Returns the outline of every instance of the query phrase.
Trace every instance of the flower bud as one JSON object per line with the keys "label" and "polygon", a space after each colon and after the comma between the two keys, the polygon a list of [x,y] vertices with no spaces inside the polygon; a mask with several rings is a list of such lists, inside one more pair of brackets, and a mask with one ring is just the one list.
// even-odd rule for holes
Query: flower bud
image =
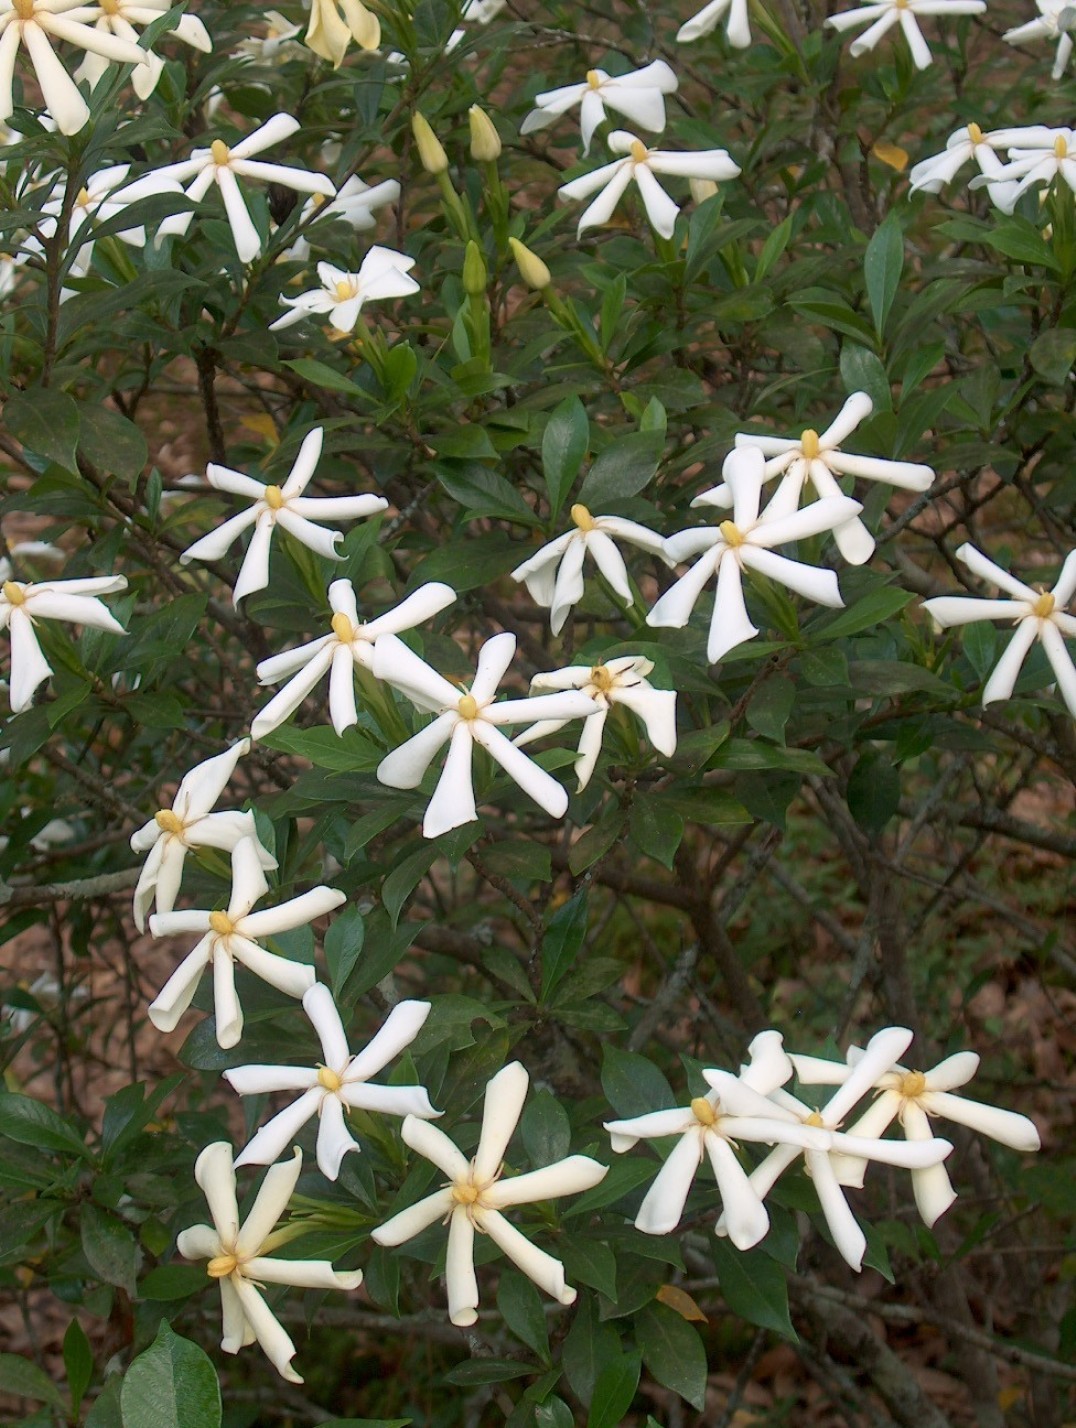
{"label": "flower bud", "polygon": [[489,117],[478,105],[469,108],[469,120],[472,158],[480,162],[491,162],[497,160],[501,153],[502,147],[497,129]]}
{"label": "flower bud", "polygon": [[710,198],[714,197],[719,191],[717,183],[709,179],[690,178],[689,185],[692,198],[696,204],[701,204]]}
{"label": "flower bud", "polygon": [[551,275],[547,265],[518,239],[510,237],[508,242],[524,283],[530,288],[536,291],[543,291],[551,285]]}
{"label": "flower bud", "polygon": [[479,245],[472,239],[467,242],[462,277],[464,290],[470,296],[481,296],[485,294],[488,280],[487,266]]}
{"label": "flower bud", "polygon": [[425,171],[435,175],[445,172],[448,167],[448,156],[427,120],[421,113],[416,111],[412,117],[412,131],[417,144],[421,164]]}

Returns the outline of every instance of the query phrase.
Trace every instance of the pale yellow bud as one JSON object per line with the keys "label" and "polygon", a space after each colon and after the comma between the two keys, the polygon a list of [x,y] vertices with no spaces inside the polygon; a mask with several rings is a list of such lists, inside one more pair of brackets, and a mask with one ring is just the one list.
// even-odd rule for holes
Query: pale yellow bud
{"label": "pale yellow bud", "polygon": [[491,162],[498,159],[502,151],[502,147],[498,132],[490,118],[478,105],[469,108],[469,120],[472,158],[480,162]]}
{"label": "pale yellow bud", "polygon": [[697,204],[701,204],[710,198],[714,197],[719,191],[717,183],[709,179],[691,178],[688,183],[693,201]]}
{"label": "pale yellow bud", "polygon": [[543,291],[551,285],[551,275],[547,265],[518,239],[510,237],[508,243],[524,283],[530,288],[536,291]]}
{"label": "pale yellow bud", "polygon": [[448,156],[429,123],[422,114],[416,111],[412,117],[412,130],[418,149],[420,161],[425,171],[435,175],[446,171],[449,165]]}

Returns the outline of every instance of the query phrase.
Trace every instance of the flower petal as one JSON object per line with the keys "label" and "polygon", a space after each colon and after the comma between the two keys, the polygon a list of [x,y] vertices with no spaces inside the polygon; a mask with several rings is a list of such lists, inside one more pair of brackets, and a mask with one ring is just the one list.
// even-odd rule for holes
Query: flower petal
{"label": "flower petal", "polygon": [[507,1065],[488,1082],[485,1093],[481,1133],[473,1164],[475,1182],[488,1183],[500,1171],[508,1144],[519,1120],[529,1085],[529,1075],[520,1062],[515,1061]]}

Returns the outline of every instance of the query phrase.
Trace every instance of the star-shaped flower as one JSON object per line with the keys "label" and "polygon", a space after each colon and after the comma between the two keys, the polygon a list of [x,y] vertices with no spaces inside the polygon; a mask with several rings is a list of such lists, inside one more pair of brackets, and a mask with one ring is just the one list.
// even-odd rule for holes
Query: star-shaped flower
{"label": "star-shaped flower", "polygon": [[667,554],[665,539],[638,523],[615,516],[593,516],[587,506],[577,503],[571,507],[570,514],[575,528],[548,543],[511,572],[512,578],[523,582],[531,596],[539,605],[550,608],[552,633],[559,634],[572,607],[582,598],[584,591],[583,568],[585,557],[589,554],[615,593],[629,605],[635,602],[625,563],[613,541],[619,539],[658,556],[669,566],[674,563]]}
{"label": "star-shaped flower", "polygon": [[[708,662],[715,663],[731,649],[759,633],[747,614],[742,585],[744,567],[759,573],[816,602],[831,607],[844,607],[835,573],[777,555],[771,548],[837,528],[859,513],[861,505],[842,495],[825,497],[801,510],[773,509],[777,498],[759,515],[765,463],[762,452],[755,445],[736,448],[725,462],[724,471],[733,499],[733,518],[717,526],[685,530],[667,539],[666,548],[677,561],[702,556],[657,602],[647,617],[648,626],[684,628],[708,581],[716,574],[717,586],[707,648]],[[723,503],[722,487],[695,499]]]}
{"label": "star-shaped flower", "polygon": [[899,23],[917,68],[926,69],[932,62],[931,52],[917,22],[916,16],[939,16],[948,17],[978,14],[986,10],[985,0],[869,0],[856,9],[829,16],[825,23],[842,32],[866,24],[870,26],[849,47],[852,56],[856,57],[872,49],[894,24]]}
{"label": "star-shaped flower", "polygon": [[11,665],[8,695],[11,712],[20,713],[30,708],[37,688],[52,674],[52,669],[40,648],[34,630],[36,621],[54,619],[123,635],[127,633],[97,597],[126,590],[127,580],[119,576],[29,582],[7,579],[0,584],[0,629],[7,629],[11,645]]}
{"label": "star-shaped flower", "polygon": [[530,1080],[519,1062],[509,1063],[487,1084],[479,1144],[470,1161],[442,1131],[409,1115],[402,1124],[403,1141],[431,1162],[448,1177],[448,1184],[371,1232],[375,1243],[392,1247],[408,1241],[439,1220],[448,1223],[446,1282],[451,1323],[464,1327],[476,1323],[479,1295],[473,1260],[474,1232],[487,1234],[524,1274],[562,1305],[573,1304],[578,1292],[566,1284],[563,1264],[531,1243],[501,1212],[507,1208],[585,1191],[602,1181],[608,1169],[587,1156],[573,1155],[527,1174],[503,1178],[505,1152],[521,1113]]}
{"label": "star-shaped flower", "polygon": [[624,156],[562,186],[557,192],[562,199],[584,199],[601,190],[597,198],[586,208],[578,222],[577,236],[590,227],[603,225],[609,221],[620,199],[632,181],[636,182],[650,223],[663,238],[671,238],[679,208],[659,184],[656,175],[724,181],[736,176],[742,171],[725,150],[717,149],[692,153],[652,150],[629,131],[614,131],[608,138],[608,149]]}
{"label": "star-shaped flower", "polygon": [[303,27],[276,10],[269,10],[264,13],[266,30],[263,36],[251,36],[243,40],[236,48],[236,52],[261,63],[272,64],[303,55],[302,46],[297,38]]}
{"label": "star-shaped flower", "polygon": [[679,28],[676,38],[680,42],[690,42],[711,33],[726,15],[725,30],[729,44],[736,48],[747,48],[751,42],[748,5],[748,0],[712,0]]}
{"label": "star-shaped flower", "polygon": [[[161,167],[156,174],[187,185],[184,195],[192,202],[201,202],[215,183],[219,188],[239,258],[245,263],[251,262],[262,251],[262,240],[250,216],[238,181],[240,177],[280,185],[300,192],[324,194],[328,199],[335,196],[335,187],[327,175],[278,164],[254,160],[251,156],[287,139],[300,129],[299,121],[287,114],[277,114],[232,147],[216,138],[209,147],[195,149],[189,159]],[[187,232],[195,214],[189,211],[168,217],[159,228],[159,237],[172,234],[181,236]]]}
{"label": "star-shaped flower", "polygon": [[[178,184],[155,173],[127,182],[131,164],[122,164],[103,169],[88,178],[76,195],[70,210],[67,241],[73,245],[79,238],[86,240],[96,223],[105,223],[120,216],[128,206],[142,199],[164,193],[182,193]],[[46,238],[55,234],[57,221],[65,208],[65,197],[62,184],[41,206],[40,212],[48,217],[39,225],[39,233]],[[91,236],[88,241],[81,241],[67,269],[68,275],[85,276],[89,270],[95,243]],[[147,240],[145,227],[139,226],[117,230],[114,236],[133,246],[143,247]],[[40,245],[34,237],[23,246],[40,252]]]}
{"label": "star-shaped flower", "polygon": [[339,68],[353,39],[363,50],[376,50],[380,43],[380,24],[376,15],[359,0],[311,0],[309,25],[305,37],[305,43],[312,51]]}
{"label": "star-shaped flower", "polygon": [[205,474],[213,488],[252,499],[253,505],[194,543],[179,558],[183,565],[192,560],[213,560],[221,558],[244,529],[253,524],[255,528],[233,592],[233,604],[253,592],[263,589],[269,584],[269,555],[272,536],[278,524],[297,540],[325,558],[341,559],[336,550],[343,533],[323,529],[316,521],[358,519],[386,509],[388,503],[383,498],[368,494],[330,498],[311,498],[303,495],[321,457],[324,429],[315,427],[304,439],[284,486],[262,483],[247,475],[212,463]]}
{"label": "star-shaped flower", "polygon": [[232,811],[210,812],[233,774],[239,759],[250,751],[250,740],[243,739],[224,752],[198,764],[183,777],[171,806],[160,810],[129,839],[133,852],[148,854],[134,893],[133,915],[138,931],[144,931],[146,914],[155,899],[158,912],[172,912],[180,888],[186,855],[190,848],[210,847],[231,853],[242,838],[253,839],[258,852],[260,865],[265,870],[276,868],[276,861],[258,841],[253,812]]}
{"label": "star-shaped flower", "polygon": [[[530,685],[532,694],[578,689],[594,701],[597,710],[584,720],[575,767],[580,792],[585,788],[593,773],[601,747],[603,733],[610,709],[618,703],[631,710],[643,723],[650,741],[659,752],[671,757],[676,748],[675,691],[654,689],[645,678],[653,671],[653,662],[641,656],[625,656],[592,666],[574,666],[534,676]],[[561,729],[566,720],[543,720],[516,737],[513,743],[518,747]]]}
{"label": "star-shaped flower", "polygon": [[387,634],[399,634],[428,620],[456,599],[456,592],[443,583],[434,582],[421,586],[396,607],[365,623],[359,620],[354,589],[349,580],[337,580],[330,585],[328,595],[333,614],[330,633],[287,652],[260,662],[256,669],[261,685],[277,683],[281,678],[292,677],[256,717],[251,726],[252,736],[260,739],[291,716],[327,671],[330,677],[329,706],[333,726],[339,735],[358,722],[354,683],[355,667],[372,669],[374,641]]}
{"label": "star-shaped flower", "polygon": [[[101,34],[110,34],[123,41],[138,45],[138,30],[154,23],[171,8],[171,0],[102,0],[94,28]],[[212,51],[212,41],[202,21],[195,14],[183,13],[167,34],[206,54]],[[164,67],[163,61],[156,55],[144,52],[144,62],[133,71],[132,83],[138,98],[145,100],[154,91]],[[87,81],[92,91],[107,70],[107,63],[100,53],[87,53],[74,78]]]}
{"label": "star-shaped flower", "polygon": [[270,324],[270,331],[285,328],[308,316],[328,314],[332,328],[341,333],[352,333],[365,303],[412,295],[419,290],[419,284],[407,275],[415,260],[388,248],[374,246],[367,253],[357,273],[351,273],[324,262],[318,262],[317,270],[322,286],[290,298],[281,293],[280,301],[291,310]]}
{"label": "star-shaped flower", "polygon": [[[1071,190],[1076,193],[1076,130],[1069,128],[1049,128],[1045,126],[1030,126],[1021,133],[1018,143],[1008,146],[1008,163],[1002,166],[998,176],[1002,183],[1013,185],[1003,191],[1012,206],[1027,189],[1039,183],[1050,185],[1059,177]],[[991,186],[991,197],[993,180],[981,175],[971,181],[970,187]]]}
{"label": "star-shaped flower", "polygon": [[1018,141],[1024,130],[1014,128],[985,132],[974,122],[960,127],[950,135],[944,151],[919,162],[910,170],[910,192],[923,191],[935,193],[952,180],[962,166],[973,159],[987,179],[990,196],[995,205],[1007,213],[1011,212],[1015,201],[1012,197],[1013,183],[995,182],[1003,164],[996,151]]}
{"label": "star-shaped flower", "polygon": [[[400,194],[400,183],[395,180],[387,180],[370,187],[356,176],[352,176],[341,187],[330,202],[320,194],[313,194],[304,205],[299,223],[302,228],[316,213],[318,224],[323,220],[338,219],[348,224],[356,232],[370,229],[376,226],[375,211],[384,206],[396,203]],[[310,256],[311,248],[308,233],[304,230],[291,246],[281,255],[284,259],[306,263]]]}
{"label": "star-shaped flower", "polygon": [[1011,44],[1020,44],[1039,39],[1058,40],[1051,78],[1057,80],[1062,77],[1071,57],[1073,48],[1073,15],[1070,0],[1034,0],[1039,13],[1039,18],[1005,31],[1002,38]]}
{"label": "star-shaped flower", "polygon": [[552,124],[579,103],[584,155],[588,153],[595,129],[606,119],[606,107],[617,111],[642,128],[654,132],[662,130],[666,123],[664,96],[675,92],[678,87],[677,77],[666,61],[658,60],[642,68],[624,75],[612,76],[600,69],[589,70],[583,83],[564,86],[535,95],[535,109],[524,119],[520,132],[526,135]]}
{"label": "star-shaped flower", "polygon": [[102,13],[96,5],[86,6],[82,0],[0,0],[0,122],[13,114],[12,78],[19,44],[24,44],[35,72],[45,105],[62,135],[76,134],[87,122],[90,111],[78,88],[51,46],[54,40],[62,40],[111,61],[143,66],[148,53],[136,43],[102,31],[91,24]]}
{"label": "star-shaped flower", "polygon": [[156,914],[150,918],[150,932],[156,937],[192,933],[202,933],[200,940],[175,971],[149,1009],[150,1020],[159,1031],[171,1032],[191,1003],[205,966],[213,964],[217,1044],[226,1049],[236,1045],[242,1036],[243,1015],[233,980],[236,961],[285,994],[300,999],[316,980],[313,967],[267,951],[259,945],[259,939],[304,926],[347,901],[343,893],[323,885],[273,907],[252,913],[253,904],[268,890],[257,847],[250,838],[242,838],[232,852],[232,886],[227,911],[189,910]]}
{"label": "star-shaped flower", "polygon": [[[978,1070],[979,1058],[974,1052],[961,1052],[946,1058],[930,1071],[922,1072],[895,1065],[875,1080],[876,1100],[848,1130],[851,1137],[874,1139],[882,1136],[896,1118],[910,1142],[928,1142],[934,1138],[929,1119],[936,1117],[968,1127],[1014,1149],[1030,1153],[1041,1148],[1040,1136],[1033,1122],[1025,1116],[953,1095],[954,1089],[966,1084]],[[943,1163],[912,1170],[913,1191],[918,1209],[926,1225],[931,1228],[957,1197]],[[865,1053],[859,1048],[851,1047],[845,1064],[809,1057],[791,1056],[800,1084],[840,1085],[847,1081]],[[841,1155],[837,1173],[843,1185],[862,1185],[867,1161]]]}
{"label": "star-shaped flower", "polygon": [[292,1383],[304,1382],[291,1366],[297,1348],[267,1305],[260,1291],[267,1284],[285,1284],[314,1289],[355,1289],[362,1281],[361,1271],[335,1271],[328,1260],[286,1260],[272,1257],[272,1251],[291,1237],[286,1230],[273,1231],[288,1205],[302,1169],[302,1151],[296,1147],[292,1160],[271,1167],[244,1222],[240,1225],[231,1147],[226,1141],[207,1145],[195,1163],[195,1179],[205,1194],[213,1224],[191,1226],[177,1237],[178,1253],[191,1260],[207,1260],[206,1273],[220,1284],[222,1307],[222,1350],[232,1355],[256,1340],[279,1373]]}
{"label": "star-shaped flower", "polygon": [[956,556],[976,575],[1010,593],[1012,600],[949,596],[925,600],[924,607],[942,629],[983,620],[1007,620],[1018,627],[982,691],[982,706],[1011,697],[1024,660],[1036,640],[1040,641],[1054,673],[1060,694],[1071,714],[1076,718],[1076,667],[1064,639],[1076,637],[1076,616],[1064,612],[1076,591],[1076,550],[1068,555],[1052,592],[1034,588],[1022,583],[967,542],[956,551]]}
{"label": "star-shaped flower", "polygon": [[595,713],[594,701],[576,691],[495,702],[497,690],[514,657],[516,642],[513,634],[505,632],[486,641],[480,652],[474,681],[464,694],[392,635],[382,635],[374,645],[373,675],[400,690],[420,709],[437,715],[432,722],[381,761],[376,774],[381,782],[393,788],[410,789],[418,787],[436,753],[447,743],[450,749],[422,825],[424,835],[430,839],[477,818],[471,765],[475,743],[479,744],[529,796],[552,817],[563,817],[569,797],[563,787],[513,744],[502,731],[502,727],[548,718],[565,721]]}
{"label": "star-shaped flower", "polygon": [[402,1001],[393,1008],[383,1026],[361,1053],[351,1056],[343,1024],[328,987],[317,982],[303,995],[303,1006],[321,1042],[323,1061],[313,1069],[255,1064],[225,1071],[223,1076],[240,1095],[300,1091],[298,1099],[267,1122],[236,1159],[236,1166],[272,1163],[284,1153],[304,1124],[316,1115],[318,1119],[316,1159],[320,1170],[330,1182],[337,1180],[344,1155],[361,1149],[346,1127],[347,1109],[427,1119],[439,1116],[423,1087],[368,1084],[373,1076],[412,1042],[431,1012],[430,1002]]}

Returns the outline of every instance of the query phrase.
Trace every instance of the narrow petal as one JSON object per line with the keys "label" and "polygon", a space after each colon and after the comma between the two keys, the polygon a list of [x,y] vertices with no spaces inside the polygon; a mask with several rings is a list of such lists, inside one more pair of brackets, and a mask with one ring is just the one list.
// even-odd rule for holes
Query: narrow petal
{"label": "narrow petal", "polygon": [[516,1061],[507,1065],[489,1081],[485,1092],[482,1125],[478,1147],[474,1159],[474,1177],[477,1183],[488,1183],[501,1169],[506,1149],[520,1117],[529,1085],[529,1075],[520,1062]]}
{"label": "narrow petal", "polygon": [[297,710],[320,681],[332,664],[336,650],[335,641],[330,637],[317,642],[321,647],[305,667],[284,685],[256,716],[251,725],[252,738],[260,739],[281,725]]}
{"label": "narrow petal", "polygon": [[195,1180],[205,1196],[215,1228],[224,1243],[233,1244],[238,1233],[239,1221],[236,1193],[236,1182],[232,1158],[232,1147],[226,1142],[213,1142],[202,1150],[195,1163]]}
{"label": "narrow petal", "polygon": [[346,893],[321,885],[303,894],[275,907],[252,913],[243,918],[237,929],[241,936],[255,940],[306,925],[342,905],[347,900]]}
{"label": "narrow petal", "polygon": [[990,600],[973,597],[946,596],[924,600],[923,605],[937,625],[943,628],[989,620],[1010,620],[1023,614],[1025,607],[1012,600]]}
{"label": "narrow petal", "polygon": [[908,1028],[890,1027],[876,1033],[864,1049],[863,1055],[842,1085],[828,1101],[822,1112],[824,1123],[832,1128],[838,1126],[848,1113],[875,1085],[881,1077],[891,1069],[913,1040],[913,1034]]}
{"label": "narrow petal", "polygon": [[263,512],[257,519],[250,543],[244,557],[233,593],[233,605],[238,606],[239,601],[249,594],[265,589],[269,583],[269,557],[272,538],[275,528],[275,522],[268,512]]}
{"label": "narrow petal", "polygon": [[634,166],[633,175],[638,186],[648,218],[655,230],[664,238],[672,238],[676,219],[679,213],[679,207],[663,189],[649,166],[643,162]]}
{"label": "narrow petal", "polygon": [[433,839],[454,828],[477,819],[472,769],[473,749],[473,731],[481,721],[457,720],[451,734],[448,751],[442,771],[425,813],[422,826],[423,836]]}
{"label": "narrow petal", "polygon": [[700,1125],[690,1128],[682,1135],[664,1163],[643,1200],[635,1221],[635,1227],[644,1233],[658,1235],[670,1233],[679,1224],[690,1188],[703,1156],[703,1144]]}
{"label": "narrow petal", "polygon": [[789,589],[817,603],[830,608],[842,608],[843,604],[836,572],[792,560],[771,550],[745,546],[740,551],[744,565],[766,576]]}
{"label": "narrow petal", "polygon": [[682,628],[688,624],[692,612],[706,585],[714,574],[722,555],[727,548],[723,543],[701,556],[694,566],[662,595],[648,614],[646,622],[648,626]]}
{"label": "narrow petal", "polygon": [[400,1130],[405,1143],[419,1154],[429,1160],[453,1182],[465,1181],[470,1175],[470,1163],[444,1132],[430,1125],[425,1121],[408,1117]]}
{"label": "narrow petal", "polygon": [[[944,1165],[940,1163],[933,1166],[912,1170],[913,1193],[919,1213],[928,1227],[932,1227],[957,1198]],[[918,1106],[910,1102],[905,1108],[901,1123],[910,1141],[922,1141],[931,1139],[933,1134],[926,1113]]]}
{"label": "narrow petal", "polygon": [[854,1270],[860,1271],[866,1250],[866,1240],[843,1194],[828,1155],[816,1152],[807,1152],[807,1163],[827,1223],[839,1253]]}
{"label": "narrow petal", "polygon": [[51,667],[40,650],[30,617],[20,608],[13,608],[10,613],[8,629],[11,643],[11,665],[9,681],[8,698],[12,713],[19,713],[31,708],[35,691],[52,673]]}
{"label": "narrow petal", "polygon": [[344,1107],[339,1097],[335,1095],[327,1095],[322,1102],[316,1145],[317,1164],[322,1174],[332,1182],[338,1178],[344,1156],[350,1152],[358,1152],[360,1148],[348,1130],[345,1122]]}
{"label": "narrow petal", "polygon": [[1013,635],[982,691],[981,699],[984,707],[991,703],[1010,698],[1028,652],[1036,640],[1038,622],[1033,618],[1025,618]]}
{"label": "narrow petal", "polygon": [[1036,1125],[1027,1117],[1007,1110],[990,1106],[945,1092],[928,1091],[919,1098],[923,1109],[931,1114],[964,1126],[1019,1151],[1028,1152],[1038,1151],[1042,1146]]}
{"label": "narrow petal", "polygon": [[471,697],[481,706],[493,699],[514,657],[516,646],[515,636],[506,632],[495,636],[485,642],[480,651],[475,677],[470,688]]}
{"label": "narrow petal", "polygon": [[402,692],[419,707],[430,712],[440,712],[447,709],[456,710],[461,696],[458,689],[433,669],[394,635],[386,634],[377,639],[375,646],[373,672],[377,679],[385,681]]}
{"label": "narrow petal", "polygon": [[239,1274],[231,1276],[231,1281],[239,1298],[245,1317],[259,1344],[281,1376],[290,1382],[302,1384],[303,1380],[291,1366],[291,1360],[297,1352],[293,1342],[275,1317],[254,1285]]}
{"label": "narrow petal", "polygon": [[565,1271],[562,1262],[537,1247],[497,1211],[483,1211],[481,1217],[481,1227],[516,1266],[543,1291],[563,1305],[573,1304],[578,1293],[565,1283]]}
{"label": "narrow petal", "polygon": [[239,761],[250,749],[250,741],[242,738],[224,752],[200,763],[188,771],[181,781],[172,807],[185,823],[204,816],[211,810],[227,786]]}
{"label": "narrow petal", "polygon": [[180,1019],[191,1004],[203,972],[209,960],[210,939],[207,935],[178,966],[148,1009],[149,1020],[157,1030],[166,1033],[174,1030]]}
{"label": "narrow petal", "polygon": [[363,1050],[351,1060],[343,1074],[347,1084],[365,1081],[375,1075],[413,1041],[427,1019],[432,1008],[430,1002],[407,1000],[398,1003],[391,1011],[384,1024]]}
{"label": "narrow petal", "polygon": [[442,714],[429,725],[388,755],[377,768],[377,776],[380,782],[392,788],[409,789],[418,787],[437,752],[451,739],[454,729],[464,724],[455,709]]}
{"label": "narrow petal", "polygon": [[561,818],[567,810],[568,796],[563,786],[491,724],[477,719],[473,724],[474,740],[480,743],[516,784],[552,818]]}
{"label": "narrow petal", "polygon": [[324,983],[315,983],[303,996],[302,1006],[319,1039],[322,1050],[323,1064],[338,1074],[342,1073],[350,1058],[350,1053],[341,1017],[329,988]]}
{"label": "narrow petal", "polygon": [[[226,940],[235,959],[256,975],[288,996],[300,999],[315,981],[315,972],[313,967],[269,952],[242,936],[232,936]],[[226,962],[230,967],[232,958],[222,957],[218,951],[214,963]]]}
{"label": "narrow petal", "polygon": [[297,1146],[291,1158],[273,1165],[267,1172],[236,1240],[236,1252],[243,1256],[255,1255],[284,1214],[293,1193],[302,1169],[303,1155]]}
{"label": "narrow petal", "polygon": [[474,1237],[474,1224],[462,1207],[458,1207],[451,1216],[449,1223],[445,1276],[450,1322],[462,1328],[476,1323],[479,1295],[473,1259]]}
{"label": "narrow petal", "polygon": [[1039,634],[1043,647],[1056,679],[1058,691],[1071,715],[1076,719],[1076,667],[1070,654],[1058,625],[1050,619],[1040,621]]}
{"label": "narrow petal", "polygon": [[737,1248],[744,1250],[751,1248],[766,1236],[769,1228],[768,1214],[760,1197],[727,1141],[710,1131],[705,1135],[705,1143],[721,1194],[724,1226],[729,1237]]}
{"label": "narrow petal", "polygon": [[624,560],[610,538],[601,529],[596,529],[589,533],[586,543],[589,552],[602,574],[618,596],[630,605],[633,599]]}
{"label": "narrow petal", "polygon": [[281,1111],[262,1126],[236,1159],[236,1168],[247,1165],[270,1165],[280,1159],[295,1143],[295,1138],[306,1123],[317,1114],[321,1103],[328,1094],[319,1084],[304,1091],[292,1104]]}
{"label": "narrow petal", "polygon": [[974,574],[1006,591],[1018,600],[1034,603],[1038,597],[1038,592],[1031,587],[1019,581],[1010,573],[985,556],[968,542],[957,549],[956,556]]}
{"label": "narrow petal", "polygon": [[718,566],[718,581],[707,646],[707,661],[713,665],[732,649],[759,633],[748,615],[742,585],[741,569],[737,561],[727,553]]}
{"label": "narrow petal", "polygon": [[373,1230],[371,1236],[375,1243],[387,1247],[395,1247],[417,1236],[431,1225],[444,1218],[455,1206],[451,1188],[443,1188],[393,1217],[383,1225]]}
{"label": "narrow petal", "polygon": [[247,1261],[243,1267],[244,1276],[252,1280],[314,1289],[333,1290],[351,1290],[362,1282],[362,1271],[336,1271],[329,1260],[291,1260],[256,1256]]}
{"label": "narrow petal", "polygon": [[608,1168],[587,1156],[573,1155],[553,1164],[525,1174],[500,1179],[483,1194],[484,1202],[498,1209],[580,1193],[598,1184],[607,1174]]}

